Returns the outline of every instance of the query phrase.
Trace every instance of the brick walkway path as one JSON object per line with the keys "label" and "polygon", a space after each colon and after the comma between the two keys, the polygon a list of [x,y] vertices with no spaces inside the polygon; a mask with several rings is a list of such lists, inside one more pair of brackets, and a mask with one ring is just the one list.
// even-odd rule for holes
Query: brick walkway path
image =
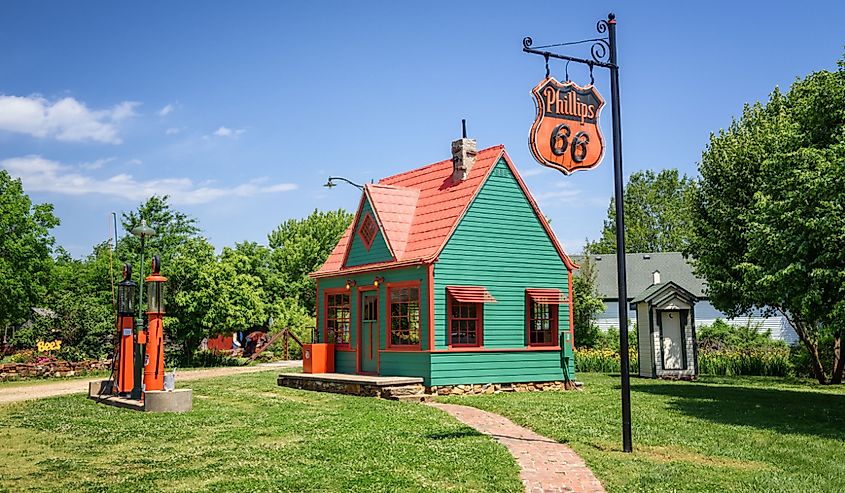
{"label": "brick walkway path", "polygon": [[525,485],[525,491],[531,493],[559,492],[604,493],[605,490],[580,457],[568,446],[544,437],[518,425],[499,415],[467,406],[448,404],[432,403],[431,405],[446,411],[457,419],[483,433],[491,436],[507,447],[518,463],[521,469],[520,477]]}

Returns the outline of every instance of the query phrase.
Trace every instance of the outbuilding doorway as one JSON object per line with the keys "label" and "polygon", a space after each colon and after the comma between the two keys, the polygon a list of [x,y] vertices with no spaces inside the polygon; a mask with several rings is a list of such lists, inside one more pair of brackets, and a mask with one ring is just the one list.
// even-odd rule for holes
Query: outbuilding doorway
{"label": "outbuilding doorway", "polygon": [[667,370],[679,370],[686,369],[685,340],[685,328],[686,310],[660,310],[660,327],[663,362],[663,368]]}

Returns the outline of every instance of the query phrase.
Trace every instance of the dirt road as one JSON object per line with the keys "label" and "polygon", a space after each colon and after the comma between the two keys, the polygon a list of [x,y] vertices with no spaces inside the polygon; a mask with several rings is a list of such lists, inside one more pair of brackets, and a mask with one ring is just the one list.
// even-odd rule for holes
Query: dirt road
{"label": "dirt road", "polygon": [[[103,380],[104,376],[99,378],[51,381],[47,383],[43,381],[29,385],[0,388],[0,405],[20,401],[77,393],[84,393],[88,391],[89,382]],[[282,361],[280,362],[260,364],[254,366],[240,367],[224,367],[181,371],[177,371],[177,383],[182,382],[245,373],[268,371],[301,366],[301,361]]]}

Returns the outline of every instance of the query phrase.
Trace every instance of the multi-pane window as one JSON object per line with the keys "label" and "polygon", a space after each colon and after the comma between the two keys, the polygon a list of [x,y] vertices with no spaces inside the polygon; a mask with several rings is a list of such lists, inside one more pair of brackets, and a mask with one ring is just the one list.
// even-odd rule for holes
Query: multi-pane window
{"label": "multi-pane window", "polygon": [[453,346],[479,346],[481,343],[481,334],[483,315],[483,303],[475,303],[459,302],[451,298],[449,313],[450,343]]}
{"label": "multi-pane window", "polygon": [[558,321],[558,305],[538,302],[529,296],[527,301],[528,305],[528,337],[530,345],[556,345]]}
{"label": "multi-pane window", "polygon": [[326,342],[340,344],[348,344],[350,339],[350,297],[348,293],[340,293],[336,294],[326,294]]}
{"label": "multi-pane window", "polygon": [[373,243],[376,235],[378,231],[378,227],[372,215],[367,213],[362,221],[358,231],[358,233],[368,251]]}
{"label": "multi-pane window", "polygon": [[393,287],[389,289],[390,295],[390,346],[420,346],[420,295],[418,287]]}

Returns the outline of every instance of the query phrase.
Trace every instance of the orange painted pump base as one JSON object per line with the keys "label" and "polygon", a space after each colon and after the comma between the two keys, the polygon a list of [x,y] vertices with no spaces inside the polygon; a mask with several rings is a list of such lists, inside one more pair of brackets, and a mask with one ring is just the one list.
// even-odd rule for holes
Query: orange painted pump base
{"label": "orange painted pump base", "polygon": [[134,321],[132,316],[121,316],[119,321],[120,333],[119,331],[120,343],[118,349],[116,369],[116,384],[114,388],[115,393],[122,394],[130,393],[135,385],[134,372],[134,344],[133,329]]}
{"label": "orange painted pump base", "polygon": [[147,342],[143,376],[144,391],[159,391],[163,390],[164,375],[163,332],[162,313],[156,313],[148,312],[149,322],[147,332]]}
{"label": "orange painted pump base", "polygon": [[335,370],[335,360],[334,362],[335,349],[334,344],[326,343],[303,344],[303,373],[333,373]]}

